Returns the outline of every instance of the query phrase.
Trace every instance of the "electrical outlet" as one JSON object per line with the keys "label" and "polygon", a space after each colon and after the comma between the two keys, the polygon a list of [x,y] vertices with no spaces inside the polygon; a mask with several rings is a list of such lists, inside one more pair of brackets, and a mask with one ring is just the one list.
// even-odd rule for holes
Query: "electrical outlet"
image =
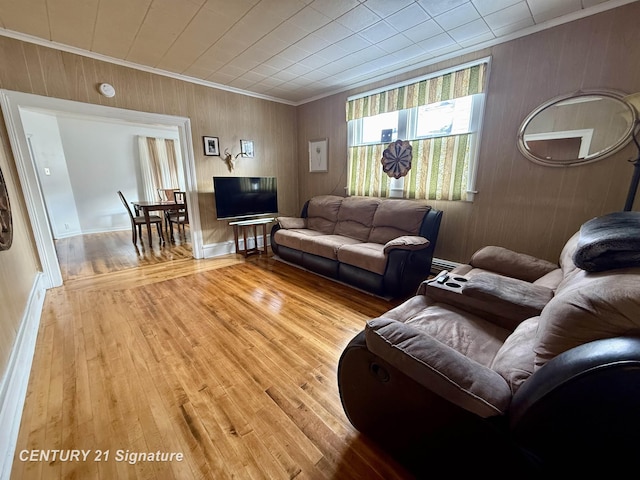
{"label": "electrical outlet", "polygon": [[51,174],[50,169],[47,167],[45,167],[44,170],[45,175],[47,175],[47,176]]}

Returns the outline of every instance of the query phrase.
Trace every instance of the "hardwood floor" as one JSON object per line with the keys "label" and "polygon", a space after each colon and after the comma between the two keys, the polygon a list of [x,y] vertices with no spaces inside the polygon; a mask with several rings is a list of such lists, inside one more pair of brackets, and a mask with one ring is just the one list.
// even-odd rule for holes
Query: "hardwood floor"
{"label": "hardwood floor", "polygon": [[189,227],[186,225],[184,237],[175,233],[173,242],[168,241],[160,245],[155,234],[153,246],[149,247],[146,240],[146,232],[143,228],[143,244],[133,245],[130,231],[121,231],[75,236],[56,240],[55,245],[63,279],[67,280],[113,272],[131,268],[155,265],[181,259],[192,259],[192,252]]}
{"label": "hardwood floor", "polygon": [[[132,261],[113,258],[98,262],[92,255],[105,247],[85,242],[82,247],[69,245],[65,262],[68,278],[63,286],[47,292],[13,466],[12,479],[178,479],[231,478],[378,479],[411,478],[408,473],[353,429],[342,410],[336,382],[337,363],[344,346],[363,326],[366,319],[377,316],[394,305],[266,257],[230,255],[223,258],[203,260],[176,258],[162,262],[137,257],[143,268],[120,268]],[[25,460],[24,451],[50,453],[55,449],[65,455],[68,450],[89,451],[85,461],[63,461],[59,458]],[[141,452],[183,455],[170,461],[132,461]],[[116,239],[102,239],[112,243],[120,250]]]}

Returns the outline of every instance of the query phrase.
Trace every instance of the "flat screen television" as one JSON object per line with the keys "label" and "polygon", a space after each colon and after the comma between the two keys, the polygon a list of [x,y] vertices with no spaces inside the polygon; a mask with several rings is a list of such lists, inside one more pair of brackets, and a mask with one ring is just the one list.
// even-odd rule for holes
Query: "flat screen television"
{"label": "flat screen television", "polygon": [[217,219],[227,219],[242,218],[272,214],[277,214],[278,210],[277,197],[277,179],[273,177],[213,177]]}

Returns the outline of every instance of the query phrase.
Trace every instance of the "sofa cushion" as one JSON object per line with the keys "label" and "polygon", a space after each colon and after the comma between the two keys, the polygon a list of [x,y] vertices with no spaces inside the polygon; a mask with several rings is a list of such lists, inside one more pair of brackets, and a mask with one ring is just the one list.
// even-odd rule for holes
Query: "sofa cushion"
{"label": "sofa cushion", "polygon": [[508,338],[498,351],[491,366],[492,369],[502,375],[508,383],[513,394],[515,394],[518,389],[532,374],[534,370],[535,356],[534,348],[539,320],[538,315],[522,322]]}
{"label": "sofa cushion", "polygon": [[355,196],[346,198],[342,201],[338,215],[338,219],[334,234],[351,237],[361,241],[366,242],[369,237],[375,212],[382,200],[374,197],[360,197]]}
{"label": "sofa cushion", "polygon": [[360,243],[358,240],[348,237],[337,235],[316,235],[314,236],[308,236],[300,239],[300,247],[299,249],[305,252],[334,260],[338,260],[338,252],[341,247],[356,243]]}
{"label": "sofa cushion", "polygon": [[536,369],[541,367],[553,358],[567,350],[594,340],[628,335],[633,336],[640,335],[640,283],[638,279],[640,268],[629,268],[597,273],[588,273],[582,270],[573,277],[573,281],[565,286],[545,307],[541,313],[535,348],[536,357],[535,364]]}
{"label": "sofa cushion", "polygon": [[324,234],[333,234],[335,229],[341,204],[344,198],[339,196],[327,195],[313,197],[309,201],[307,211],[307,228],[318,231]]}
{"label": "sofa cushion", "polygon": [[366,347],[373,353],[386,361],[420,384],[464,409],[483,417],[488,417],[503,414],[508,408],[511,398],[511,391],[504,378],[497,373],[447,345],[415,325],[403,323],[384,317],[380,317],[368,321],[365,330]]}
{"label": "sofa cushion", "polygon": [[301,250],[301,240],[304,238],[319,236],[323,235],[322,233],[314,230],[306,229],[281,229],[276,232],[274,237],[277,244],[285,246],[297,250]]}
{"label": "sofa cushion", "polygon": [[337,258],[340,262],[358,267],[378,274],[383,275],[385,271],[387,262],[387,258],[383,250],[383,245],[376,243],[355,243],[357,244],[344,245],[340,247],[337,254]]}
{"label": "sofa cushion", "polygon": [[388,199],[380,203],[376,211],[373,219],[372,228],[368,241],[374,243],[378,243],[385,244],[394,238],[405,235],[419,235],[422,223],[425,216],[431,208],[425,201],[397,199]]}

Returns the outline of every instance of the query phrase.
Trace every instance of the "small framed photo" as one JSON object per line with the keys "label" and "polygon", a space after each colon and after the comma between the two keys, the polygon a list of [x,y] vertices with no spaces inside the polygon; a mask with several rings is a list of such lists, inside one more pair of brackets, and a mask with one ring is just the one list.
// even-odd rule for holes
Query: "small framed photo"
{"label": "small framed photo", "polygon": [[204,151],[205,155],[210,156],[220,156],[219,141],[219,137],[213,137],[203,136],[204,146]]}
{"label": "small framed photo", "polygon": [[328,172],[328,139],[323,139],[313,140],[309,141],[309,172]]}
{"label": "small framed photo", "polygon": [[245,157],[250,158],[254,157],[254,146],[253,141],[249,140],[240,140],[240,152],[242,157]]}

